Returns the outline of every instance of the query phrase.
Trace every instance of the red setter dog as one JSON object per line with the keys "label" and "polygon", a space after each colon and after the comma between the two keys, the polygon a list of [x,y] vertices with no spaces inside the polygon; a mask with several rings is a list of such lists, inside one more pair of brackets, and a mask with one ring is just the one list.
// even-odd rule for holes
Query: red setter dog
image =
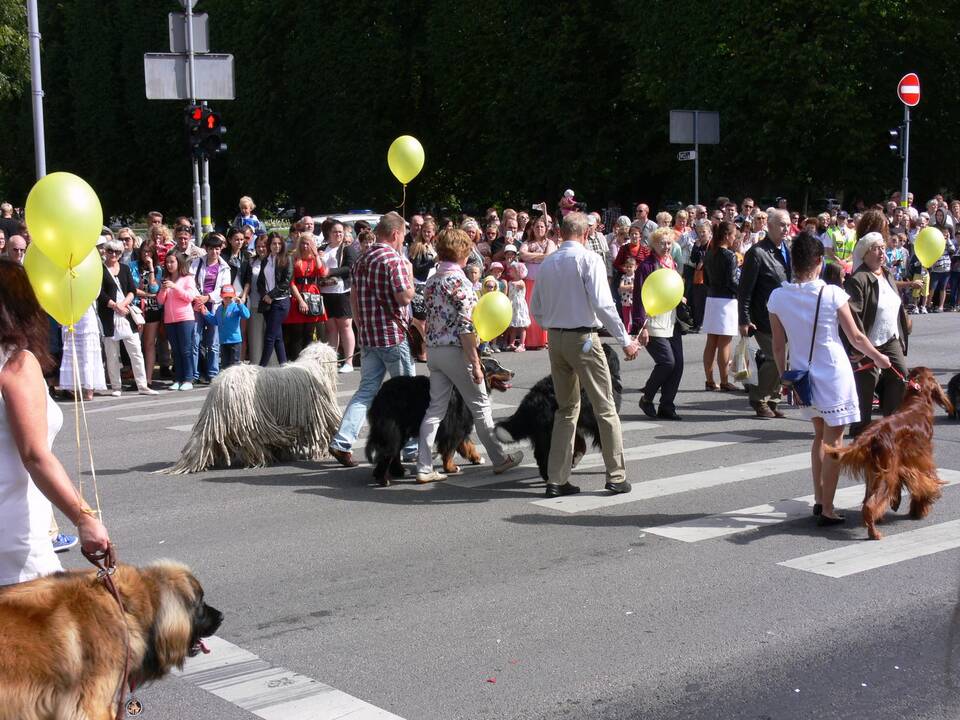
{"label": "red setter dog", "polygon": [[938,478],[932,450],[934,403],[940,404],[948,413],[953,413],[953,407],[931,370],[925,367],[916,367],[908,374],[906,394],[897,412],[871,424],[847,447],[825,448],[830,455],[838,459],[841,469],[863,480],[866,486],[862,514],[870,539],[878,540],[883,537],[876,527],[889,506],[895,511],[899,508],[902,487],[906,487],[911,497],[910,516],[915,519],[925,518],[936,500],[940,498],[942,481]]}

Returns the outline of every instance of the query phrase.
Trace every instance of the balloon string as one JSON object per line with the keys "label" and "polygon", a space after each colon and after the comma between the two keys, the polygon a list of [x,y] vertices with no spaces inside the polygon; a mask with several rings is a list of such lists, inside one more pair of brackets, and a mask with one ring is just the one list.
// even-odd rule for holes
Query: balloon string
{"label": "balloon string", "polygon": [[94,487],[95,501],[98,517],[102,520],[102,514],[94,462],[92,452],[92,447],[85,409],[83,393],[81,382],[76,341],[76,332],[75,325],[71,324],[68,331],[70,339],[73,358],[72,374],[74,383],[74,391],[78,400],[75,404],[75,435],[77,450],[77,475],[78,487],[77,492],[82,507],[87,507],[83,495],[83,485],[81,463],[82,448],[81,443],[80,427],[82,422],[87,448],[87,455]]}

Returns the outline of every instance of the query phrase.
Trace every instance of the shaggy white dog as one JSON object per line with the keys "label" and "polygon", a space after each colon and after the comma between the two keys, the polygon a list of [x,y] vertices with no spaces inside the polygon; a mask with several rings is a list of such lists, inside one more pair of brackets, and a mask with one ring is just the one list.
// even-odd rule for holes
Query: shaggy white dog
{"label": "shaggy white dog", "polygon": [[216,466],[262,467],[279,460],[317,460],[327,457],[329,443],[340,424],[341,416],[336,396],[337,378],[337,353],[328,344],[317,342],[304,349],[297,360],[278,367],[262,368],[256,365],[236,365],[223,371],[215,378],[180,459],[174,466],[161,472],[173,474],[200,472]]}

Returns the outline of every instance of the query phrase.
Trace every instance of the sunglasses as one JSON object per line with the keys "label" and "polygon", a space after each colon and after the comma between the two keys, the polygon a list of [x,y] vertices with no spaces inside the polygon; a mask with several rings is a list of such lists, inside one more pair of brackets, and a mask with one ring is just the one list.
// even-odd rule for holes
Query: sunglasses
{"label": "sunglasses", "polygon": [[111,249],[107,249],[105,252],[106,254],[117,255],[121,254],[120,251],[115,250]]}

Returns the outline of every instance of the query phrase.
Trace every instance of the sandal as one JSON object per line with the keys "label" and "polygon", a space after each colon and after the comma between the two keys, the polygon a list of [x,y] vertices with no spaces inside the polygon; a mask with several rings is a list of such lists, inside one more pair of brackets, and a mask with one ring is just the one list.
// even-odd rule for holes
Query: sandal
{"label": "sandal", "polygon": [[722,391],[729,392],[736,391],[737,387],[731,383],[725,382],[721,382],[718,388]]}
{"label": "sandal", "polygon": [[711,380],[709,380],[705,382],[705,390],[710,391],[717,391],[719,388],[717,384]]}

